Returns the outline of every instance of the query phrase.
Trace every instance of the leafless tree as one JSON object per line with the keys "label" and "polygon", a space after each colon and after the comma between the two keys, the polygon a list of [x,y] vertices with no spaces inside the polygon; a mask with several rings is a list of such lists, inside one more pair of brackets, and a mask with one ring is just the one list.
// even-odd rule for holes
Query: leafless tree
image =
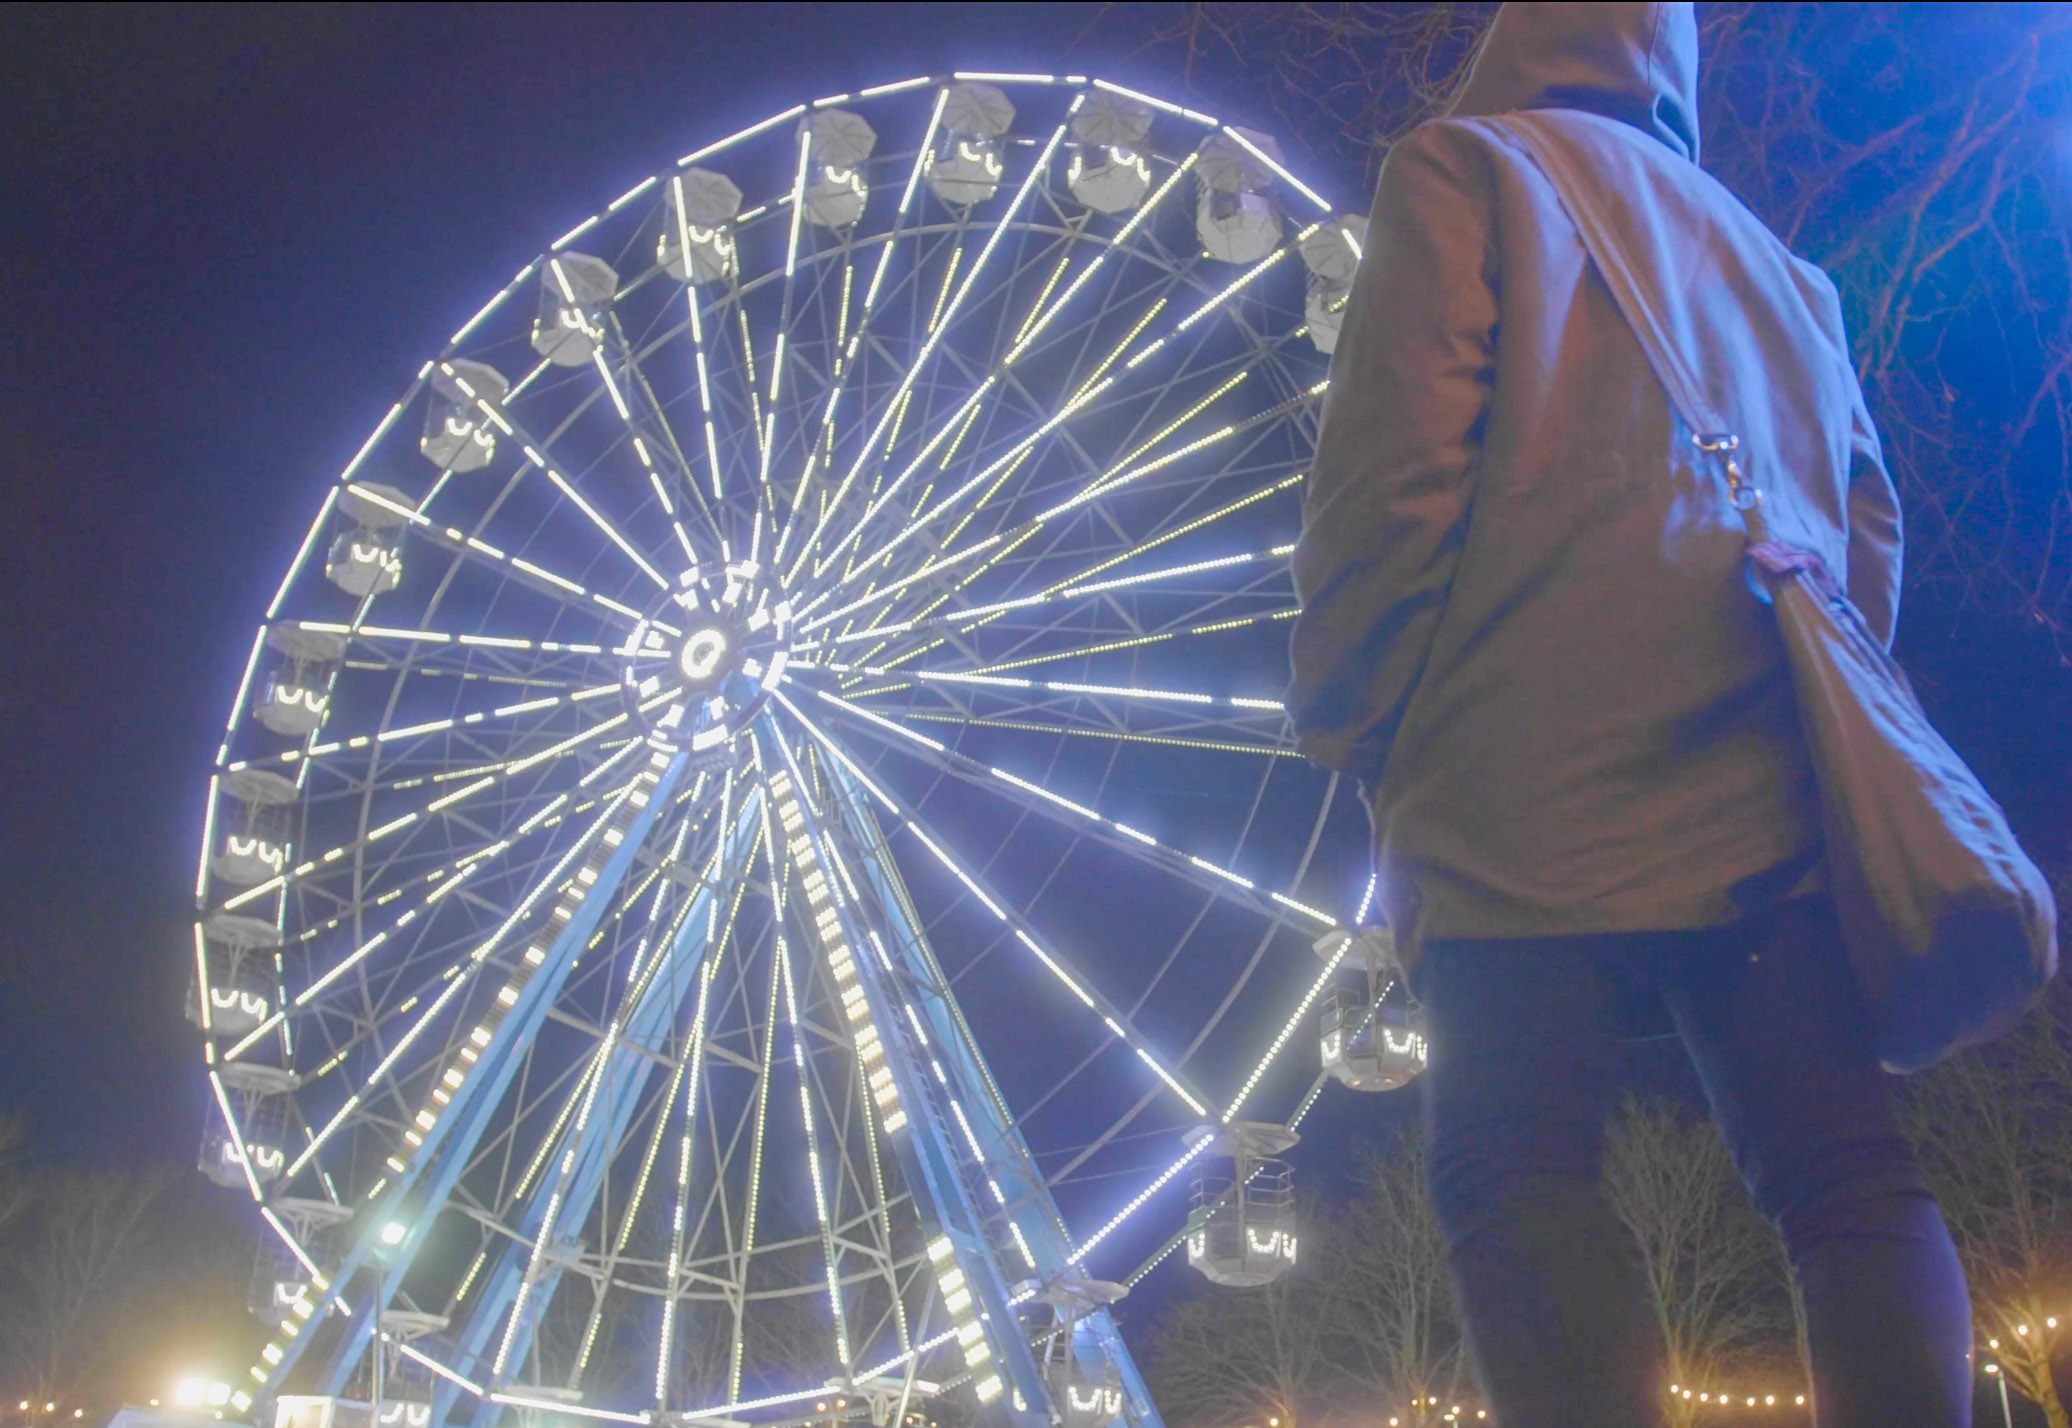
{"label": "leafless tree", "polygon": [[8,1226],[0,1292],[0,1343],[8,1382],[20,1382],[33,1396],[54,1399],[79,1391],[107,1365],[112,1317],[119,1305],[118,1292],[150,1248],[153,1207],[171,1183],[172,1171],[154,1169],[131,1172],[43,1170],[31,1174],[29,1204]]}
{"label": "leafless tree", "polygon": [[0,1114],[0,1243],[5,1243],[11,1227],[31,1209],[34,1201],[34,1190],[30,1175],[22,1160],[22,1152],[26,1137],[25,1127],[18,1117]]}
{"label": "leafless tree", "polygon": [[[1916,585],[2045,627],[2072,664],[2072,230],[2065,211],[2072,159],[2062,125],[2072,10],[2051,6],[1762,3],[1705,4],[1701,109],[1706,166],[1801,252],[1834,273],[1850,322],[1855,358],[1911,517],[1909,572]],[[1339,172],[1343,191],[1369,180],[1390,143],[1449,99],[1495,4],[1210,2],[1151,12],[1115,6],[1102,21],[1106,34],[1175,69],[1204,101],[1281,127],[1281,137]]]}
{"label": "leafless tree", "polygon": [[1304,1263],[1267,1286],[1248,1288],[1206,1287],[1167,1312],[1152,1331],[1150,1362],[1155,1399],[1171,1421],[1192,1425],[1262,1425],[1277,1417],[1283,1428],[1293,1428],[1331,1385],[1341,1277],[1333,1272],[1337,1257],[1319,1239],[1316,1216],[1311,1215],[1302,1242]]}
{"label": "leafless tree", "polygon": [[1350,1375],[1412,1428],[1438,1422],[1444,1407],[1458,1401],[1463,1367],[1443,1237],[1426,1185],[1426,1159],[1418,1133],[1408,1129],[1366,1154],[1354,1194],[1332,1218],[1330,1271],[1339,1282],[1334,1288],[1336,1354]]}
{"label": "leafless tree", "polygon": [[2072,1326],[2072,1186],[2072,1047],[2067,1044],[2066,997],[2061,993],[2013,1034],[1988,1048],[1955,1059],[1910,1083],[1904,1104],[1925,1172],[1943,1207],[1964,1263],[1985,1356],[1998,1362],[2011,1388],[2038,1404],[2051,1428],[2068,1428],[2068,1414],[2052,1376],[2051,1359]]}
{"label": "leafless tree", "polygon": [[[1633,1235],[1668,1354],[1671,1383],[1703,1393],[1716,1393],[1729,1381],[1744,1381],[1753,1368],[1775,1368],[1778,1343],[1791,1340],[1793,1318],[1776,1235],[1750,1204],[1718,1133],[1709,1122],[1689,1122],[1666,1102],[1629,1100],[1613,1120],[1607,1139],[1606,1186],[1616,1213]],[[1693,1422],[1700,1399],[1684,1399],[1680,1392],[1671,1399],[1671,1423]]]}

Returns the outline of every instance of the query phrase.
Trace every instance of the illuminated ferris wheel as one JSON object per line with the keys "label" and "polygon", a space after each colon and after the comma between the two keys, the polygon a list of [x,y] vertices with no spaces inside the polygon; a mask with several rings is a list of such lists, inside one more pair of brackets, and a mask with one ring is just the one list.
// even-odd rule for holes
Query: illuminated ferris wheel
{"label": "illuminated ferris wheel", "polygon": [[214,1108],[202,1169],[258,1201],[271,1232],[254,1289],[271,1336],[230,1406],[299,1423],[495,1424],[503,1414],[632,1423],[898,1421],[955,1403],[989,1421],[1088,1428],[1159,1421],[1113,1322],[1112,1301],[1171,1251],[1225,1284],[1265,1283],[1298,1256],[1281,1151],[1327,1078],[1374,1090],[1406,1080],[1423,1055],[1373,934],[1350,935],[1365,878],[1364,819],[1350,791],[1295,758],[1279,701],[1293,600],[1287,562],[1328,359],[1364,232],[1285,171],[1272,140],[1096,79],[959,73],[804,103],[688,156],[568,232],[496,294],[417,375],[328,493],[255,638],[209,790],[188,1013],[201,1026]]}

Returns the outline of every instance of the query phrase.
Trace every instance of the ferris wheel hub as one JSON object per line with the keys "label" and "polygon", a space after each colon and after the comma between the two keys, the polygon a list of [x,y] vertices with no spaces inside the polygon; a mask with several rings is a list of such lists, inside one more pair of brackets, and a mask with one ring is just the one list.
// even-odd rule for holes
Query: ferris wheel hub
{"label": "ferris wheel hub", "polygon": [[700,692],[720,684],[739,664],[738,642],[725,624],[715,621],[709,624],[693,627],[685,636],[678,650],[678,665],[689,691]]}
{"label": "ferris wheel hub", "polygon": [[625,660],[621,676],[622,695],[629,713],[655,738],[668,746],[717,753],[745,729],[785,677],[790,655],[792,612],[786,593],[772,585],[755,562],[740,561],[693,568],[680,574],[675,591],[662,596],[637,624],[618,652]]}

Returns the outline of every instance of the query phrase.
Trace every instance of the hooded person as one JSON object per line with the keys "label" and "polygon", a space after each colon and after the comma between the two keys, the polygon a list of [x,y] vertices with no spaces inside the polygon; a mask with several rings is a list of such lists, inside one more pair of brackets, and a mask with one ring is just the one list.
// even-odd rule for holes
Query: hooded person
{"label": "hooded person", "polygon": [[1656,312],[1738,433],[1778,536],[1820,553],[1884,643],[1894,631],[1900,567],[1899,509],[1850,359],[1835,289],[1698,166],[1697,29],[1690,4],[1505,4],[1448,115],[1422,125],[1389,150],[1337,349],[1293,567],[1300,601],[1287,706],[1306,754],[1361,781],[1374,819],[1382,908],[1432,1028],[1425,1088],[1433,1186],[1490,1411],[1514,1428],[1659,1422],[1663,1408],[1662,1348],[1622,1231],[1597,1185],[1621,1009],[1645,1000],[1671,1012],[1750,1190],[1782,1232],[1806,1308],[1820,1425],[1968,1423],[1968,1306],[1950,1241],[1897,1126],[1825,892],[1818,800],[1775,617],[1747,579],[1745,528],[1720,476],[1682,425],[1555,190],[1503,116],[1525,111],[1600,196]]}

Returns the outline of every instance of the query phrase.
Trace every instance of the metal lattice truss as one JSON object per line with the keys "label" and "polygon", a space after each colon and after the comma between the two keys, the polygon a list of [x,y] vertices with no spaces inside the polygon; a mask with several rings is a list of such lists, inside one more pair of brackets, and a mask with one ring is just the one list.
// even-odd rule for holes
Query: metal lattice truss
{"label": "metal lattice truss", "polygon": [[1155,1264],[1180,1230],[1181,1131],[1272,1103],[1299,1118],[1318,1082],[1285,1051],[1323,983],[1308,949],[1358,879],[1360,813],[1293,753],[1279,702],[1293,597],[1287,565],[1330,343],[1361,233],[1282,169],[1269,143],[1201,114],[1080,77],[955,75],[793,107],[635,187],[523,270],[424,367],[330,491],[255,640],[211,786],[194,943],[195,996],[217,1113],[203,1168],[254,1196],[275,1233],[267,1347],[235,1403],[356,1391],[378,1319],[437,1422],[493,1423],[506,1406],[613,1420],[793,1421],[861,1404],[880,1419],[959,1384],[1015,1422],[1158,1421],[1091,1279]]}

